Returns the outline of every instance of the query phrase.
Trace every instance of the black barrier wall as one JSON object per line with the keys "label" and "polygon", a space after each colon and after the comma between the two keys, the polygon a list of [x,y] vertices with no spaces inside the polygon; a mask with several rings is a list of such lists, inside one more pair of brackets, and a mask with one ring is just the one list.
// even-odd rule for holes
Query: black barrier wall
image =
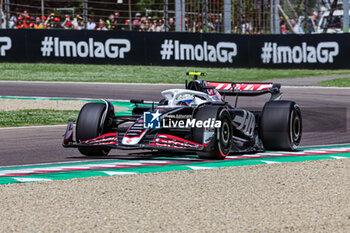
{"label": "black barrier wall", "polygon": [[86,31],[46,30],[26,30],[0,30],[0,62],[37,62],[107,64],[189,66],[251,68],[255,67],[264,68],[286,68],[329,69],[350,68],[350,34],[288,35],[249,35],[217,34],[144,32]]}

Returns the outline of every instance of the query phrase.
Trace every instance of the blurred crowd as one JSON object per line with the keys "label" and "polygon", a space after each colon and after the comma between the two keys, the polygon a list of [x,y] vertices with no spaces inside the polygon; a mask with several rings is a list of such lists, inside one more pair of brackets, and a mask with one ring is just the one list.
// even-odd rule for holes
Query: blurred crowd
{"label": "blurred crowd", "polygon": [[312,33],[316,32],[316,30],[318,23],[318,13],[315,11],[312,16],[305,20],[307,21],[305,23],[304,17],[298,19],[294,18],[288,19],[288,23],[287,20],[283,19],[280,21],[280,34],[290,34],[294,33],[297,34]]}
{"label": "blurred crowd", "polygon": [[[130,19],[121,18],[119,12],[117,11],[105,18],[88,17],[86,25],[86,29],[91,30],[129,30],[140,31],[158,32],[169,31],[175,31],[175,19],[171,16],[166,23],[164,18],[153,17],[149,16],[142,16],[141,13],[137,13],[133,16],[131,24]],[[76,13],[74,16],[68,15],[56,15],[54,12],[46,16],[31,16],[26,9],[16,15],[11,15],[9,21],[9,28],[14,29],[30,28],[39,29],[71,29],[80,30],[85,28],[85,27],[82,15]],[[185,30],[191,32],[203,32],[204,30],[202,20],[193,20],[187,17],[184,18],[185,26]],[[212,32],[222,32],[222,22],[213,16],[209,18],[207,31]]]}
{"label": "blurred crowd", "polygon": [[[143,31],[154,32],[175,31],[175,19],[171,16],[166,23],[164,17],[160,18],[159,17],[143,16],[139,13],[134,14],[131,23],[129,18],[121,18],[118,10],[104,18],[88,17],[85,26],[82,15],[78,14],[72,15],[57,15],[53,12],[46,16],[31,16],[26,9],[25,11],[10,16],[8,27],[12,29],[32,28],[35,29],[72,29],[79,30],[83,29],[94,30],[124,30]],[[313,15],[307,19],[306,24],[303,18],[290,19],[286,20],[281,18],[280,25],[280,34],[290,34],[294,33],[299,34],[310,33],[314,33],[317,27],[319,18],[317,12],[313,12]],[[195,32],[223,32],[223,26],[221,20],[213,15],[209,15],[207,24],[205,26],[201,17],[194,18],[184,17],[184,28],[180,31]],[[253,24],[247,19],[245,15],[242,15],[241,27],[235,26],[233,28],[233,33],[248,34],[264,34],[263,30],[254,29]],[[4,22],[2,27],[5,28]]]}
{"label": "blurred crowd", "polygon": [[[166,23],[164,17],[160,18],[159,17],[143,16],[139,13],[134,14],[130,23],[130,18],[121,18],[118,10],[104,18],[88,17],[86,25],[84,25],[84,21],[82,15],[78,14],[72,15],[66,14],[66,15],[51,13],[46,16],[31,16],[26,9],[25,11],[10,16],[8,27],[12,29],[27,29],[31,28],[36,29],[70,29],[79,30],[83,29],[92,30],[124,30],[143,31],[154,32],[175,31],[175,19],[171,16]],[[223,26],[221,20],[213,15],[209,15],[207,25],[204,25],[201,17],[194,18],[184,17],[184,28],[182,30],[189,32],[223,32]],[[303,19],[290,19],[287,21],[281,18],[280,25],[280,34],[289,34],[294,33],[301,34],[305,33],[305,25],[302,25]],[[248,34],[264,34],[263,30],[255,30],[251,22],[247,19],[245,15],[242,15],[242,22],[240,27],[233,27],[233,33]],[[317,27],[317,12],[315,12],[307,21],[306,27],[307,33],[315,32],[315,28]],[[3,23],[3,29],[5,26]]]}

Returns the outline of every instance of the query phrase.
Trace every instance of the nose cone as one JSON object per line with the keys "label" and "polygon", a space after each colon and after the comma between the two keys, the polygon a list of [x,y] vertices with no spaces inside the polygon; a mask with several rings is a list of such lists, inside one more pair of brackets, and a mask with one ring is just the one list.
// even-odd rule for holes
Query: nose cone
{"label": "nose cone", "polygon": [[146,132],[146,130],[143,126],[143,120],[144,119],[140,118],[129,128],[125,134],[124,138],[123,136],[122,144],[129,145],[135,145],[139,143],[143,137]]}

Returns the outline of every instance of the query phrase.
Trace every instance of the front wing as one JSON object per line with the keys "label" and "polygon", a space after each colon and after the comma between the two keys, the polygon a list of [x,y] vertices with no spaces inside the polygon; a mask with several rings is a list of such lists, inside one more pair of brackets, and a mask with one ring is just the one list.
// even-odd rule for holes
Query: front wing
{"label": "front wing", "polygon": [[63,147],[69,147],[80,148],[85,147],[96,148],[96,147],[112,149],[132,150],[139,149],[153,149],[167,151],[176,151],[180,152],[195,151],[201,151],[204,149],[204,145],[187,140],[173,135],[165,134],[156,134],[154,138],[150,140],[141,140],[141,143],[133,145],[127,145],[122,143],[123,134],[117,132],[104,134],[98,137],[91,139],[79,142],[75,142],[73,139],[73,122],[71,119],[68,123],[65,134],[64,133]]}

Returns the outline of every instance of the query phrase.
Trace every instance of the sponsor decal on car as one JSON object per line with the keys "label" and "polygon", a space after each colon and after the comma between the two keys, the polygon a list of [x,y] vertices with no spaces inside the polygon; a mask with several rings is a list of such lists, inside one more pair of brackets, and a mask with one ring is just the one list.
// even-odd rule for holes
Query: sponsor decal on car
{"label": "sponsor decal on car", "polygon": [[234,84],[231,82],[206,82],[208,86],[212,86],[216,88],[218,90],[231,90],[234,88],[235,91],[261,91],[270,89],[274,85],[271,83],[234,83]]}
{"label": "sponsor decal on car", "polygon": [[200,120],[194,119],[189,115],[166,115],[168,116],[162,118],[160,117],[161,115],[158,110],[155,112],[144,112],[144,128],[149,129],[172,128],[195,128],[193,127],[200,128],[220,128],[221,126],[221,121],[214,118],[209,118],[205,120]]}
{"label": "sponsor decal on car", "polygon": [[192,142],[176,136],[163,134],[158,134],[154,141],[149,144],[152,146],[170,147],[177,148],[188,148],[197,149],[201,147],[202,145],[198,143]]}

